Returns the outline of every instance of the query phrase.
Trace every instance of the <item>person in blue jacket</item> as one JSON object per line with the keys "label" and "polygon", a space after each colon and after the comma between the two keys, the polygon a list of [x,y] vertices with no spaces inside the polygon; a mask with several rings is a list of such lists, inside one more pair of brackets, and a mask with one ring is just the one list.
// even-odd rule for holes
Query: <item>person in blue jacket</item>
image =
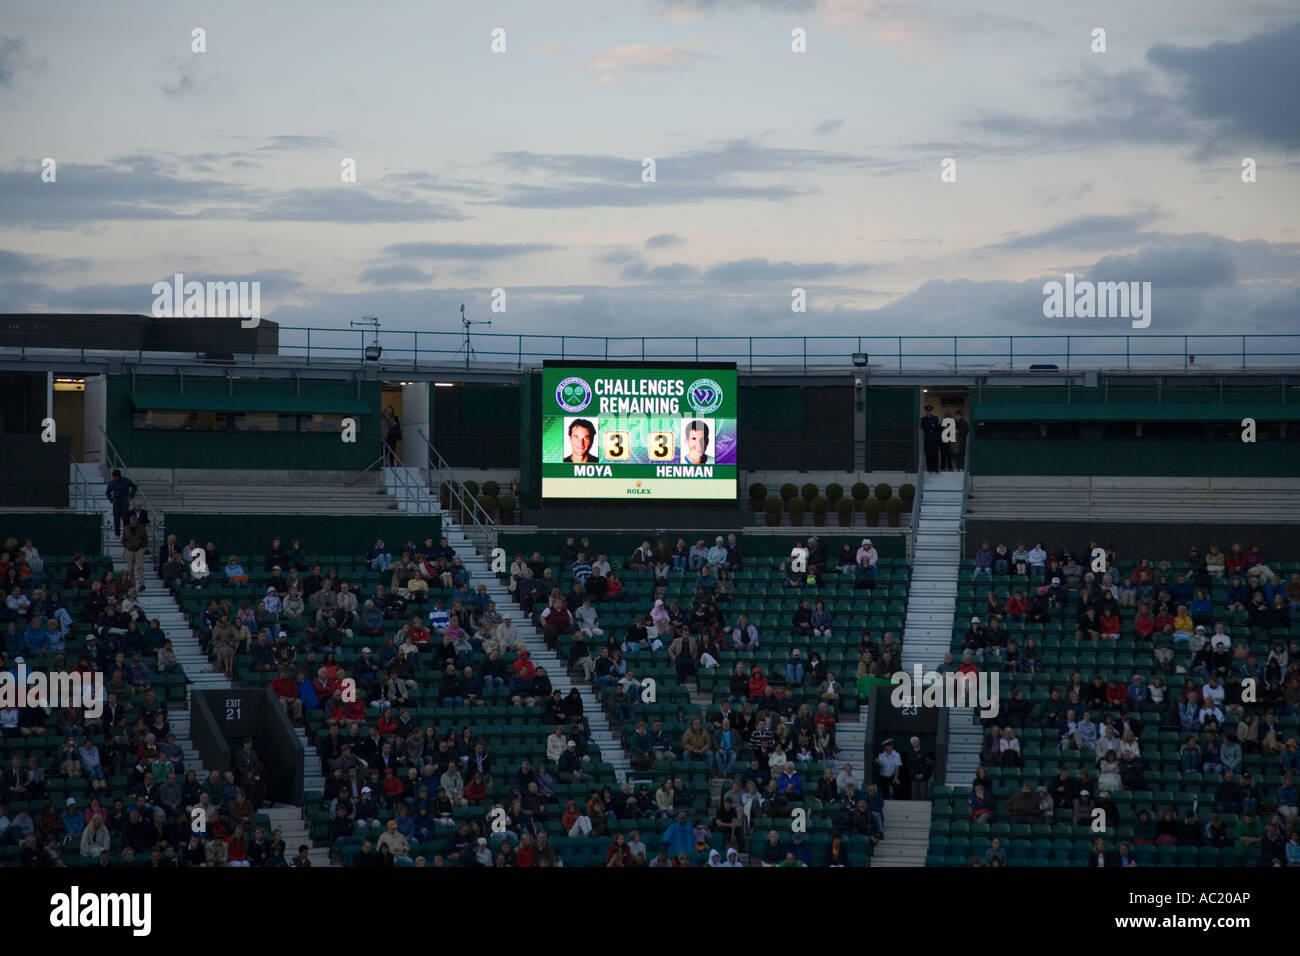
{"label": "person in blue jacket", "polygon": [[663,845],[669,857],[674,858],[681,852],[693,853],[695,846],[694,830],[689,824],[686,812],[680,812],[677,816],[676,822],[667,827],[662,836]]}

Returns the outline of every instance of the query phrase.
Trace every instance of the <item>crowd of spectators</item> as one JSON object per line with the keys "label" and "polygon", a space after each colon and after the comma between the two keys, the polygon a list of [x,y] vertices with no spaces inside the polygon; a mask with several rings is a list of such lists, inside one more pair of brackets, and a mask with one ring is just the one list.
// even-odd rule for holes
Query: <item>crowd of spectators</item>
{"label": "crowd of spectators", "polygon": [[[1300,605],[1300,573],[1285,581],[1269,567],[1257,545],[1190,550],[1181,566],[1143,558],[1121,575],[1114,551],[1092,542],[1082,558],[1065,549],[989,547],[986,540],[975,555],[973,578],[992,580],[984,614],[973,616],[962,640],[962,668],[995,667],[1013,675],[1060,674],[1043,696],[1030,700],[1018,684],[997,717],[989,718],[979,772],[968,797],[972,822],[1058,823],[1087,827],[1100,809],[1109,825],[1131,824],[1132,842],[1105,841],[1089,858],[1089,866],[1138,866],[1133,846],[1235,848],[1259,866],[1300,865],[1300,825],[1295,782],[1300,766],[1292,718],[1300,713],[1300,646],[1288,633]],[[1068,675],[1044,666],[1044,648],[1032,637],[1019,646],[1015,635],[1034,623],[1073,627],[1073,647],[1099,649],[1098,670],[1090,676],[1073,667]],[[1055,778],[1036,781],[1019,772],[1027,760],[1017,732],[1027,728],[1049,736],[1059,761]],[[1197,775],[1203,795],[1198,810],[1158,806],[1155,797],[1169,773]],[[1155,731],[1184,734],[1174,765],[1152,743]],[[1110,662],[1120,641],[1138,647],[1139,666],[1123,673]],[[997,796],[988,768],[1012,768],[1017,792]],[[1114,796],[1130,791],[1150,798],[1125,820]],[[1003,594],[996,581],[1014,574],[1031,583]]]}

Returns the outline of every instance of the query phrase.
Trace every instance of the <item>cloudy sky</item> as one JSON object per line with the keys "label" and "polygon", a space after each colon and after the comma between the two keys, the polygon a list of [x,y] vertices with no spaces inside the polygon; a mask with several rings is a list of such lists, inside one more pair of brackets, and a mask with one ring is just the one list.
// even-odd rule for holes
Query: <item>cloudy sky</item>
{"label": "cloudy sky", "polygon": [[[360,314],[379,315],[385,330],[459,331],[459,304],[497,333],[621,335],[1031,335],[1130,330],[1126,320],[1044,319],[1042,283],[1067,274],[1153,283],[1152,326],[1140,334],[1300,331],[1300,9],[1293,3],[1156,0],[1083,3],[1061,0],[604,0],[589,2],[229,2],[5,4],[0,41],[0,311],[149,312],[154,282],[181,271],[194,280],[260,280],[263,313],[283,326],[345,327]],[[807,290],[807,313],[791,313],[793,288]],[[491,314],[492,289],[505,289],[506,312]],[[944,159],[956,160],[956,182],[940,181]],[[1255,160],[1257,182],[1241,182],[1245,157]],[[56,160],[56,182],[41,182],[44,159]],[[192,52],[193,29],[206,30],[206,52]],[[356,161],[357,182],[342,182],[344,160]],[[806,52],[791,51],[794,30],[806,32]],[[645,158],[655,160],[655,182],[641,181]],[[1093,52],[1095,28],[1105,29],[1105,52]],[[504,52],[493,52],[494,29],[504,30]]]}

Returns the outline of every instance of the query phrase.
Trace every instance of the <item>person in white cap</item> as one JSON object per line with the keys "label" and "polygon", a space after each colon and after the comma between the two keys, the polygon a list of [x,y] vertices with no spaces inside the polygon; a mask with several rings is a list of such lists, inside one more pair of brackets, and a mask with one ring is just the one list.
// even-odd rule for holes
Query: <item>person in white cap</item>
{"label": "person in white cap", "polygon": [[856,562],[860,565],[865,565],[872,568],[876,568],[878,561],[878,553],[872,544],[871,538],[862,538],[861,545],[855,556]]}

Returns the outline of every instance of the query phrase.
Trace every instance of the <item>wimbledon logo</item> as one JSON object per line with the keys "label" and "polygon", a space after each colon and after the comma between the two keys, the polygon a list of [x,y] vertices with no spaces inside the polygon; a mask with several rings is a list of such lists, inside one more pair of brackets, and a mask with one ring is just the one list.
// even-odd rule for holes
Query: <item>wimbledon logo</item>
{"label": "wimbledon logo", "polygon": [[577,413],[586,409],[592,400],[592,389],[584,379],[575,376],[564,379],[557,386],[555,394],[557,404],[564,410],[571,413]]}
{"label": "wimbledon logo", "polygon": [[702,415],[711,413],[720,408],[723,402],[723,391],[717,383],[710,379],[699,379],[692,383],[687,391],[688,402],[695,412]]}

